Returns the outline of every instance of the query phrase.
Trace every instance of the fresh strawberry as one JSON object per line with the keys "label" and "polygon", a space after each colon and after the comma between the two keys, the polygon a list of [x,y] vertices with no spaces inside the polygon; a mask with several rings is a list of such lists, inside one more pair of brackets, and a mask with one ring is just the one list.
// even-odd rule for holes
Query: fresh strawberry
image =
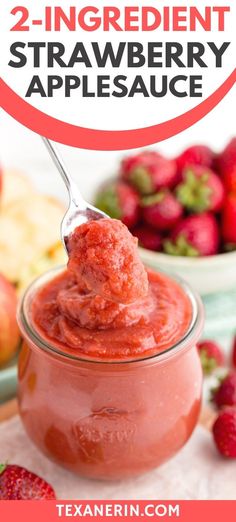
{"label": "fresh strawberry", "polygon": [[158,251],[162,250],[162,238],[160,234],[155,230],[149,226],[145,225],[139,225],[141,226],[135,228],[132,232],[133,235],[138,238],[140,246],[149,250]]}
{"label": "fresh strawberry", "polygon": [[225,186],[227,191],[236,191],[236,138],[233,138],[220,155],[218,155],[217,162],[218,169],[224,181]]}
{"label": "fresh strawberry", "polygon": [[174,195],[168,190],[163,190],[156,193],[156,194],[144,197],[141,201],[142,213],[144,221],[158,230],[163,231],[172,229],[180,219],[183,214],[183,209],[181,205]]}
{"label": "fresh strawberry", "polygon": [[236,193],[236,164],[233,169],[225,172],[223,179],[224,185],[227,192],[232,192]]}
{"label": "fresh strawberry", "polygon": [[222,350],[220,346],[215,341],[209,340],[204,340],[196,344],[199,353],[204,374],[210,374],[214,371],[217,366],[223,366],[224,362],[224,355]]}
{"label": "fresh strawberry", "polygon": [[236,407],[227,407],[220,413],[213,426],[213,435],[216,446],[221,454],[226,457],[231,458],[236,458]]}
{"label": "fresh strawberry", "polygon": [[192,165],[197,165],[209,168],[212,168],[214,160],[215,155],[212,150],[208,147],[204,145],[195,145],[186,149],[183,153],[178,156],[176,160],[179,173],[183,172],[186,168]]}
{"label": "fresh strawberry", "polygon": [[122,162],[120,175],[121,173],[122,178],[132,184],[141,194],[146,195],[154,193],[159,189],[173,187],[176,182],[176,163],[174,160],[168,159],[153,151],[144,151],[139,154],[126,158]]}
{"label": "fresh strawberry", "polygon": [[180,221],[180,222],[173,230],[170,239],[164,240],[164,251],[169,254],[173,255],[197,257],[198,256],[207,256],[217,254],[219,249],[219,230],[217,222],[214,216],[209,213],[204,213],[202,214],[189,216]]}
{"label": "fresh strawberry", "polygon": [[236,193],[231,193],[226,196],[222,214],[222,234],[223,240],[226,246],[229,249],[236,247]]}
{"label": "fresh strawberry", "polygon": [[236,406],[236,372],[233,372],[228,375],[222,380],[220,380],[220,383],[218,387],[212,390],[212,402],[219,408],[221,408],[225,406]]}
{"label": "fresh strawberry", "polygon": [[232,349],[232,363],[234,368],[236,368],[236,335],[235,335],[233,340]]}
{"label": "fresh strawberry", "polygon": [[52,487],[42,478],[24,468],[17,465],[0,465],[0,500],[47,500],[56,499],[55,493]]}
{"label": "fresh strawberry", "polygon": [[211,170],[201,166],[190,166],[183,173],[183,183],[179,184],[176,190],[177,197],[181,203],[187,210],[198,213],[209,211],[218,212],[222,208],[224,201],[224,195],[225,193],[223,184],[218,175]]}
{"label": "fresh strawberry", "polygon": [[137,224],[139,217],[139,197],[134,188],[119,180],[115,180],[107,183],[101,187],[96,197],[95,206],[113,218],[120,219],[129,228],[131,228]]}

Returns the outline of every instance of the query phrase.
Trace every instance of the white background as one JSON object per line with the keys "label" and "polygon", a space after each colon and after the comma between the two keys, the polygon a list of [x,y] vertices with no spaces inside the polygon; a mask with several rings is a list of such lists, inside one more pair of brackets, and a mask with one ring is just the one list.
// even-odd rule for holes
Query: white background
{"label": "white background", "polygon": [[[144,3],[162,10],[163,6],[186,6],[195,5],[203,14],[205,6],[231,6],[231,15],[226,14],[226,32],[206,32],[199,26],[198,33],[180,32],[163,32],[159,30],[145,33],[135,32],[104,32],[100,30],[93,32],[85,32],[79,29],[76,33],[67,31],[50,33],[43,32],[41,27],[34,26],[29,32],[9,32],[10,27],[19,19],[10,15],[11,8],[18,4],[17,0],[7,0],[0,2],[0,20],[4,37],[1,46],[2,75],[7,84],[20,95],[24,97],[33,74],[39,74],[43,81],[44,85],[48,74],[64,75],[75,74],[79,76],[88,74],[94,83],[97,75],[109,74],[113,76],[119,74],[129,75],[130,78],[141,74],[147,83],[150,75],[158,75],[167,74],[171,77],[181,74],[203,75],[203,98],[177,98],[170,94],[163,98],[144,98],[140,93],[133,98],[81,98],[80,91],[74,91],[72,97],[65,100],[63,90],[55,91],[54,98],[42,98],[36,94],[26,100],[31,104],[53,116],[68,122],[82,126],[100,129],[128,129],[148,126],[162,122],[181,114],[198,104],[220,86],[232,71],[235,65],[235,22],[236,4],[235,0],[197,0],[186,2],[186,0],[150,0]],[[8,63],[11,57],[9,50],[11,43],[17,41],[61,41],[66,47],[67,51],[66,55],[67,61],[76,41],[83,42],[90,53],[90,41],[98,41],[103,49],[105,41],[112,41],[116,50],[119,41],[140,41],[145,45],[146,41],[169,42],[180,41],[183,45],[185,50],[183,60],[186,59],[186,41],[203,42],[208,50],[203,58],[207,61],[209,68],[201,68],[197,66],[192,69],[174,67],[170,69],[145,67],[130,69],[125,68],[126,60],[122,61],[122,68],[113,70],[109,65],[104,69],[98,69],[93,59],[93,69],[88,69],[80,64],[72,69],[66,69],[56,66],[52,69],[48,69],[45,53],[41,69],[32,69],[32,52],[26,50],[29,61],[26,67],[18,69],[9,67]],[[213,54],[206,45],[207,41],[214,42],[220,47],[224,41],[232,41],[231,45],[224,55],[222,69],[215,69],[215,59]],[[55,5],[54,0],[41,0],[37,2],[33,0],[24,0],[23,5],[30,8],[31,18],[41,18],[44,5]],[[108,0],[93,0],[90,4],[101,8],[106,5],[118,5],[121,9],[125,6],[143,6],[143,0]],[[76,5],[80,8],[89,4],[86,0],[75,1],[61,0],[55,4],[66,8],[66,13],[69,5]],[[217,19],[213,15],[212,22]],[[213,22],[213,29],[217,28]]]}

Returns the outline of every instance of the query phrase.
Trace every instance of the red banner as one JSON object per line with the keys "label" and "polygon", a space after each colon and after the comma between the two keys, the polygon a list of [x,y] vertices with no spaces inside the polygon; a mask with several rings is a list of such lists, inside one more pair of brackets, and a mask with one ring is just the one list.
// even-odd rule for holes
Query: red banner
{"label": "red banner", "polygon": [[141,501],[103,501],[99,500],[95,501],[67,501],[60,500],[56,501],[0,501],[0,518],[1,522],[11,522],[15,521],[34,522],[53,522],[61,520],[62,522],[69,518],[96,518],[113,520],[117,518],[119,520],[156,520],[177,519],[182,522],[199,522],[199,520],[213,519],[216,522],[221,522],[225,520],[228,522],[235,522],[236,518],[236,501],[163,501],[159,500]]}

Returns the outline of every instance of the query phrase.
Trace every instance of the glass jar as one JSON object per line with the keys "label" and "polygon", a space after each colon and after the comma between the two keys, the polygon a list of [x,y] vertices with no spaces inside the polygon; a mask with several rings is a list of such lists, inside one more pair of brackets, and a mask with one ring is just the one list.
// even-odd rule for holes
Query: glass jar
{"label": "glass jar", "polygon": [[192,321],[186,334],[178,343],[164,352],[146,358],[129,361],[107,362],[92,361],[75,355],[61,352],[56,346],[46,341],[33,328],[30,318],[30,309],[36,290],[60,272],[54,270],[42,276],[29,287],[22,301],[19,312],[19,324],[24,340],[23,346],[19,359],[19,406],[21,418],[29,436],[39,449],[51,459],[83,476],[104,479],[117,479],[140,474],[158,466],[179,451],[189,438],[197,422],[201,402],[202,372],[196,345],[202,330],[204,318],[203,307],[199,297],[182,282],[180,283],[189,296],[192,307]]}

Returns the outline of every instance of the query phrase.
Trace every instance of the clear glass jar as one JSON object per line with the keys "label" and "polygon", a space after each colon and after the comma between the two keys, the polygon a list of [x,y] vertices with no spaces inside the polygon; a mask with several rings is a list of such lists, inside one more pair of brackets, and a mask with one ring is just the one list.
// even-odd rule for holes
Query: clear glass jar
{"label": "clear glass jar", "polygon": [[203,306],[198,296],[194,293],[182,282],[180,283],[189,296],[192,306],[192,322],[185,336],[174,346],[162,353],[143,359],[129,361],[107,362],[92,361],[62,352],[54,346],[40,337],[33,327],[30,320],[30,308],[36,290],[60,272],[54,270],[42,276],[29,287],[22,301],[19,312],[19,323],[24,340],[23,348],[19,359],[19,402],[20,414],[27,432],[31,439],[42,452],[58,463],[86,477],[105,479],[114,479],[137,475],[158,466],[179,451],[189,438],[197,422],[201,402],[202,374],[200,361],[196,348],[196,344],[202,331],[204,319]]}

